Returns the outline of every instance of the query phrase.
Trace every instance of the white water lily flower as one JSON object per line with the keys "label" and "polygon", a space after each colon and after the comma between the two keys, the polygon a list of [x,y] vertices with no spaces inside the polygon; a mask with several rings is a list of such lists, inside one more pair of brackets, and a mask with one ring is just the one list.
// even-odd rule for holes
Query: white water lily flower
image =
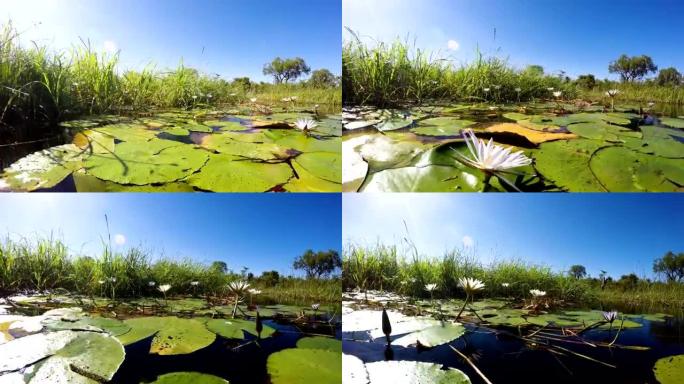
{"label": "white water lily flower", "polygon": [[535,289],[533,289],[529,291],[533,296],[538,297],[542,297],[546,295],[546,292],[544,291],[539,290]]}
{"label": "white water lily flower", "polygon": [[290,96],[290,98],[292,101],[296,101],[298,98],[298,96]]}
{"label": "white water lily flower", "polygon": [[652,107],[656,104],[654,102],[648,102],[648,107]]}
{"label": "white water lily flower", "polygon": [[197,286],[199,285],[199,281],[193,281],[189,284],[192,286]]}
{"label": "white water lily flower", "polygon": [[281,101],[286,102],[290,102],[291,100],[291,98],[287,97],[286,98],[282,98]]}
{"label": "white water lily flower", "polygon": [[459,283],[457,284],[464,289],[468,295],[480,290],[484,289],[485,285],[483,282],[477,279],[471,278],[463,277],[458,279]]}
{"label": "white water lily flower", "polygon": [[296,129],[297,128],[303,131],[308,131],[318,126],[318,125],[314,120],[308,119],[300,119],[295,122]]}
{"label": "white water lily flower", "polygon": [[232,292],[236,293],[240,293],[247,290],[250,285],[250,284],[245,281],[235,281],[228,283],[228,287]]}
{"label": "white water lily flower", "polygon": [[161,285],[158,287],[157,288],[160,292],[165,293],[172,287],[170,284],[163,284],[165,285]]}
{"label": "white water lily flower", "polygon": [[502,285],[501,283],[502,287],[507,288],[511,285],[508,283],[502,283]]}
{"label": "white water lily flower", "polygon": [[548,87],[547,90],[551,92],[554,91],[554,87]]}
{"label": "white water lily flower", "polygon": [[98,280],[98,283],[101,285],[105,283],[105,281],[103,280]]}
{"label": "white water lily flower", "polygon": [[255,96],[254,98],[250,98],[250,102],[254,103],[258,100],[257,99]]}
{"label": "white water lily flower", "polygon": [[430,292],[434,291],[437,287],[437,284],[435,283],[430,283],[432,284],[427,284],[425,285],[425,289]]}
{"label": "white water lily flower", "polygon": [[523,90],[522,89],[518,87],[514,89],[514,90],[519,93]]}
{"label": "white water lily flower", "polygon": [[617,319],[618,313],[617,311],[611,311],[607,312],[602,312],[602,315],[605,320],[606,321],[610,323],[614,322]]}
{"label": "white water lily flower", "polygon": [[248,292],[253,295],[257,295],[261,293],[262,292],[261,290],[253,289],[249,289]]}
{"label": "white water lily flower", "polygon": [[315,311],[316,311],[320,308],[320,304],[319,303],[315,303],[311,305],[311,308]]}
{"label": "white water lily flower", "polygon": [[471,129],[464,130],[464,139],[473,157],[472,159],[464,156],[457,152],[457,154],[462,161],[468,165],[486,171],[502,171],[531,164],[532,160],[524,155],[522,151],[511,153],[511,149],[493,143],[492,139],[487,143],[477,138]]}
{"label": "white water lily flower", "polygon": [[610,89],[612,90],[608,90],[605,94],[610,97],[615,97],[619,92],[620,94],[619,90],[615,89]]}
{"label": "white water lily flower", "polygon": [[157,284],[153,281],[149,281],[148,284],[149,287],[153,287]]}
{"label": "white water lily flower", "polygon": [[74,87],[78,87],[79,85],[79,83],[77,82],[75,82],[72,84]]}
{"label": "white water lily flower", "polygon": [[192,97],[193,99],[197,99],[199,97],[197,95],[193,95]]}
{"label": "white water lily flower", "polygon": [[118,280],[114,277],[110,277],[109,280],[113,283],[117,281]]}
{"label": "white water lily flower", "polygon": [[482,90],[486,93],[490,91],[490,88],[485,88]]}
{"label": "white water lily flower", "polygon": [[213,95],[212,94],[208,94],[207,97],[208,98],[213,98]]}
{"label": "white water lily flower", "polygon": [[557,91],[553,92],[554,97],[558,98],[562,95],[562,91]]}
{"label": "white water lily flower", "polygon": [[314,107],[314,109],[318,109],[320,107],[319,104],[315,104]]}
{"label": "white water lily flower", "polygon": [[236,93],[231,93],[228,95],[233,97],[237,95]]}

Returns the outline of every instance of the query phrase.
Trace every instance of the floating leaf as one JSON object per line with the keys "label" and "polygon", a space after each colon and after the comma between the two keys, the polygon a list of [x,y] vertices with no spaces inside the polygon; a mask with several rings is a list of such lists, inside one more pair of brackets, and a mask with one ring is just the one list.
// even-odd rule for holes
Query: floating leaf
{"label": "floating leaf", "polygon": [[342,354],[342,370],[343,374],[342,383],[347,384],[368,384],[369,382],[368,373],[363,362],[355,356],[346,354]]}
{"label": "floating leaf", "polygon": [[470,380],[461,370],[450,368],[444,371],[439,364],[411,361],[383,361],[365,364],[370,383],[412,384],[417,383],[444,384],[471,384]]}
{"label": "floating leaf", "polygon": [[327,350],[337,352],[342,352],[342,345],[341,341],[333,338],[327,337],[322,337],[318,336],[316,337],[306,337],[302,338],[297,341],[297,348],[319,349],[323,350]]}
{"label": "floating leaf", "polygon": [[[256,325],[255,321],[244,320],[240,319],[214,319],[207,321],[206,325],[209,330],[223,337],[231,339],[244,339],[244,332],[249,333],[256,337],[257,336]],[[268,326],[264,326],[261,334],[261,338],[266,338],[272,335],[275,331],[274,329]]]}
{"label": "floating leaf", "polygon": [[286,184],[293,175],[290,167],[284,163],[267,163],[244,160],[231,155],[219,155],[210,155],[209,160],[199,173],[190,176],[187,180],[188,184],[203,190],[218,192],[265,192],[276,186]]}
{"label": "floating leaf", "polygon": [[517,124],[507,123],[503,123],[501,124],[497,124],[486,128],[484,132],[497,133],[501,134],[501,133],[521,136],[534,144],[538,144],[549,141],[577,138],[577,135],[566,133],[555,133],[551,131],[542,131],[530,129]]}
{"label": "floating leaf", "polygon": [[216,376],[208,374],[196,372],[174,372],[165,374],[159,376],[152,384],[185,384],[189,383],[196,384],[229,384],[228,381]]}
{"label": "floating leaf", "polygon": [[597,142],[589,140],[573,140],[569,141],[558,141],[541,144],[539,149],[531,153],[535,160],[535,168],[546,178],[550,180],[560,187],[569,190],[577,192],[589,191],[605,191],[605,189],[594,175],[589,167],[589,161],[595,151],[602,145]]}
{"label": "floating leaf", "polygon": [[342,159],[340,153],[328,152],[310,152],[298,155],[293,161],[305,169],[310,173],[319,178],[335,183],[340,183],[342,178]]}
{"label": "floating leaf", "polygon": [[665,357],[657,360],[653,369],[656,379],[662,384],[679,384],[684,382],[684,354]]}
{"label": "floating leaf", "polygon": [[393,341],[392,344],[406,347],[410,345],[415,344],[428,348],[447,343],[460,337],[465,333],[465,327],[459,323],[442,322],[440,325],[429,327],[402,337]]}
{"label": "floating leaf", "polygon": [[437,117],[424,120],[419,122],[419,126],[410,130],[410,131],[420,135],[433,136],[457,136],[461,134],[462,129],[475,124],[475,122],[467,120],[463,120],[452,117]]}
{"label": "floating leaf", "polygon": [[342,377],[342,366],[341,353],[327,350],[300,348],[295,348],[291,349],[286,349],[272,354],[268,357],[267,364],[267,370],[271,379],[271,383],[276,384],[314,383],[321,384],[337,384],[341,383]]}
{"label": "floating leaf", "polygon": [[676,128],[684,129],[684,118],[675,118],[664,117],[660,118],[661,125],[662,124],[669,127]]}

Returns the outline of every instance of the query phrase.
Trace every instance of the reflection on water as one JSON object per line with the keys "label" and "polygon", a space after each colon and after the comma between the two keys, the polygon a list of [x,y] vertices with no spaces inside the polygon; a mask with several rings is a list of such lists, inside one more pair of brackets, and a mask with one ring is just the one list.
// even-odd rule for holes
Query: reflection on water
{"label": "reflection on water", "polygon": [[[427,350],[393,346],[389,354],[382,339],[375,342],[343,342],[343,353],[355,355],[366,363],[385,360],[389,356],[396,360],[405,360],[435,363],[462,370],[469,376],[473,384],[484,383],[477,373],[451,350],[450,344],[464,352],[493,383],[631,383],[635,384],[656,383],[651,369],[659,358],[684,353],[684,321],[680,318],[659,322],[637,319],[644,326],[622,330],[618,340],[618,344],[651,347],[646,351],[642,351],[613,348],[594,347],[584,344],[558,343],[566,348],[616,366],[612,368],[574,356],[556,356],[540,348],[528,345],[516,338],[475,326],[469,326],[465,336],[450,343]],[[615,335],[615,328],[610,334],[608,330],[593,330],[584,335],[587,340],[610,342]]]}

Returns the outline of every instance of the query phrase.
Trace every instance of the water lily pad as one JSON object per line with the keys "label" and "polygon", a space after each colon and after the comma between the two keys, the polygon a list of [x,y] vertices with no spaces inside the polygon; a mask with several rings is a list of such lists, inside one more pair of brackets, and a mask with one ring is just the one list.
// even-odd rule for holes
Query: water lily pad
{"label": "water lily pad", "polygon": [[455,136],[460,135],[462,129],[475,124],[475,122],[467,120],[463,120],[452,117],[437,117],[424,120],[420,122],[418,127],[410,129],[411,131],[419,135],[434,136]]}
{"label": "water lily pad", "polygon": [[577,138],[578,135],[566,133],[555,133],[551,131],[540,131],[524,127],[518,124],[506,123],[498,124],[486,128],[485,131],[492,133],[501,133],[521,136],[534,144],[539,144],[544,142],[551,141]]}
{"label": "water lily pad", "polygon": [[74,321],[70,321],[62,319],[49,319],[42,321],[48,329],[55,330],[66,330],[103,331],[108,333],[113,336],[117,336],[122,335],[130,331],[130,326],[120,320],[100,317],[96,317],[82,316]]}
{"label": "water lily pad", "polygon": [[287,157],[286,149],[274,143],[254,143],[237,141],[223,135],[209,135],[202,139],[201,146],[212,150],[222,154],[238,156],[253,159],[267,160]]}
{"label": "water lily pad", "polygon": [[365,364],[370,383],[412,384],[417,383],[444,384],[470,384],[471,382],[467,375],[458,369],[450,368],[444,371],[440,365],[431,363],[411,361],[383,361]]}
{"label": "water lily pad", "polygon": [[297,177],[292,177],[287,183],[283,185],[284,189],[290,192],[342,192],[342,184],[322,179],[314,175],[297,163],[299,162],[294,161],[291,164],[294,169]]}
{"label": "water lily pad", "polygon": [[129,345],[152,336],[159,331],[161,325],[156,317],[141,317],[139,318],[133,318],[124,320],[125,324],[130,327],[129,331],[116,337],[123,345]]}
{"label": "water lily pad", "polygon": [[[656,155],[671,158],[684,158],[684,132],[672,129],[653,126],[640,126],[643,136],[643,140],[646,145],[644,149],[655,154]],[[681,141],[675,138],[673,137],[678,137]]]}
{"label": "water lily pad", "polygon": [[384,170],[373,174],[369,176],[362,187],[364,192],[454,192],[458,191],[471,192],[481,191],[483,187],[482,181],[480,177],[470,171],[458,166],[433,166],[406,167]]}
{"label": "water lily pad", "polygon": [[[254,336],[257,336],[256,325],[255,321],[244,320],[240,319],[214,319],[207,321],[206,325],[209,330],[221,336],[231,339],[244,339],[244,332],[250,333]],[[264,325],[261,334],[261,338],[266,338],[272,335],[276,330],[268,326]]]}
{"label": "water lily pad", "polygon": [[301,152],[340,152],[341,138],[337,137],[331,138],[319,139],[296,132],[295,133],[287,135],[275,141],[279,145],[286,148],[291,148]]}
{"label": "water lily pad", "polygon": [[619,142],[624,137],[640,138],[640,133],[621,128],[620,127],[602,122],[595,122],[593,123],[582,123],[572,124],[568,126],[568,129],[575,134],[588,139],[608,141],[611,142]]}
{"label": "water lily pad", "polygon": [[366,128],[371,127],[380,122],[377,120],[373,121],[355,121],[344,124],[344,129],[351,130]]}
{"label": "water lily pad", "polygon": [[94,131],[114,138],[120,141],[129,142],[143,142],[155,138],[159,131],[148,129],[146,126],[138,124],[112,124],[91,129]]}
{"label": "water lily pad", "polygon": [[200,173],[194,174],[187,179],[187,183],[200,189],[217,192],[265,192],[276,186],[286,184],[293,175],[291,169],[286,163],[269,163],[248,161],[231,155],[219,155],[210,155],[209,160]]}
{"label": "water lily pad", "polygon": [[216,376],[208,374],[196,372],[174,372],[165,374],[159,376],[152,384],[185,384],[189,383],[196,384],[229,384],[228,381]]}
{"label": "water lily pad", "polygon": [[389,131],[401,129],[411,126],[413,123],[413,119],[408,118],[404,118],[398,117],[400,118],[393,118],[386,120],[382,121],[381,123],[377,124],[377,129],[380,131]]}
{"label": "water lily pad", "polygon": [[49,333],[39,333],[15,339],[6,343],[0,345],[0,372],[13,371],[25,367],[45,358],[52,355],[59,350],[63,348],[77,337],[80,333],[72,331],[58,331]]}
{"label": "water lily pad", "polygon": [[342,179],[342,159],[340,153],[328,152],[311,152],[298,155],[293,161],[317,177],[334,183],[340,183]]}
{"label": "water lily pad", "polygon": [[302,338],[297,341],[297,347],[300,348],[316,349],[327,350],[337,352],[342,352],[342,342],[336,339],[328,337],[306,337]]}
{"label": "water lily pad", "polygon": [[[67,383],[78,382],[105,382],[111,380],[125,358],[125,352],[123,346],[114,338],[105,334],[88,332],[79,332],[78,336],[44,362],[38,364],[36,370],[31,379],[31,383]],[[76,376],[83,376],[78,380]]]}
{"label": "water lily pad", "polygon": [[355,356],[346,354],[342,354],[342,372],[343,374],[342,383],[347,384],[368,384],[369,382],[368,373],[362,360],[361,360]]}
{"label": "water lily pad", "polygon": [[669,127],[676,128],[684,129],[684,119],[682,118],[675,118],[663,117],[659,119],[661,123],[662,124]]}
{"label": "water lily pad", "polygon": [[117,144],[113,153],[109,154],[95,154],[86,158],[85,167],[88,173],[101,179],[123,184],[143,185],[147,184],[172,182],[186,177],[195,172],[203,166],[207,160],[208,154],[191,146],[167,140],[154,139],[143,143],[126,142]]}
{"label": "water lily pad", "polygon": [[426,328],[399,338],[393,341],[392,344],[406,347],[410,345],[417,344],[423,347],[429,348],[449,342],[462,336],[465,332],[465,327],[459,323],[443,322],[442,324]]}
{"label": "water lily pad", "polygon": [[67,144],[60,146],[54,147],[25,156],[14,163],[4,170],[3,178],[10,188],[14,190],[31,191],[42,188],[50,188],[58,184],[74,171],[83,166],[82,159],[83,151],[74,144]]}
{"label": "water lily pad", "polygon": [[594,175],[589,167],[589,162],[594,152],[600,148],[601,143],[591,140],[573,140],[569,141],[558,141],[541,144],[539,149],[531,153],[535,160],[535,167],[543,176],[562,188],[576,192],[605,191],[605,189]]}
{"label": "water lily pad", "polygon": [[678,384],[684,382],[684,354],[680,355],[670,356],[662,358],[656,361],[656,363],[653,369],[656,379],[662,384]]}
{"label": "water lily pad", "polygon": [[342,380],[342,364],[341,353],[327,350],[302,348],[295,348],[291,349],[286,349],[272,354],[268,357],[267,364],[267,370],[273,384],[304,384],[308,383],[329,384],[339,384]]}

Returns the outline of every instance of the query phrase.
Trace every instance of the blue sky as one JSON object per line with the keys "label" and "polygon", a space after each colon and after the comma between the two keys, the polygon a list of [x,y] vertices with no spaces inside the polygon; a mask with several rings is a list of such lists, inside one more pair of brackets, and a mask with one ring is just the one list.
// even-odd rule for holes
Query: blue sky
{"label": "blue sky", "polygon": [[340,33],[341,11],[339,0],[192,0],[1,0],[0,21],[11,19],[21,32],[24,42],[34,40],[58,49],[66,49],[79,42],[79,37],[89,38],[94,46],[100,49],[120,49],[124,67],[138,69],[153,61],[161,69],[177,66],[182,57],[187,65],[209,73],[218,73],[229,79],[240,76],[247,76],[259,80],[271,80],[261,74],[263,65],[275,57],[303,57],[313,69],[326,68],[339,75],[341,71]]}
{"label": "blue sky", "polygon": [[[684,50],[680,49],[684,32],[684,0],[574,0],[570,1],[550,0],[343,0],[343,25],[370,37],[389,42],[398,36],[403,39],[408,35],[417,39],[417,46],[449,55],[457,63],[473,60],[477,47],[484,53],[498,55],[517,67],[523,67],[528,64],[539,64],[552,73],[563,70],[573,77],[579,74],[592,73],[603,79],[608,76],[607,64],[624,53],[630,55],[649,54],[660,68],[672,66],[684,71]],[[451,46],[457,50],[447,48],[450,40],[457,42]],[[350,36],[345,32],[342,36],[346,39]]]}
{"label": "blue sky", "polygon": [[343,240],[345,244],[400,244],[405,232],[402,220],[406,221],[411,236],[422,255],[441,256],[445,250],[456,248],[472,252],[485,263],[499,259],[518,259],[537,264],[547,265],[558,271],[564,271],[574,264],[583,264],[590,275],[597,276],[602,269],[615,277],[633,272],[641,276],[652,276],[652,261],[670,251],[684,253],[684,196],[676,194],[589,194],[585,193],[563,194],[406,194],[345,194],[343,198]]}
{"label": "blue sky", "polygon": [[173,258],[189,257],[195,260],[208,263],[217,260],[225,261],[232,270],[239,271],[244,265],[257,275],[265,270],[276,270],[285,274],[295,274],[291,266],[294,259],[308,249],[321,250],[335,249],[341,251],[341,197],[337,194],[145,194],[130,193],[110,194],[49,194],[4,194],[0,199],[0,238],[8,234],[13,237],[53,234],[65,241],[74,254],[99,255],[102,248],[101,237],[106,238],[107,232],[104,215],[108,215],[113,244],[118,250],[138,245]]}

